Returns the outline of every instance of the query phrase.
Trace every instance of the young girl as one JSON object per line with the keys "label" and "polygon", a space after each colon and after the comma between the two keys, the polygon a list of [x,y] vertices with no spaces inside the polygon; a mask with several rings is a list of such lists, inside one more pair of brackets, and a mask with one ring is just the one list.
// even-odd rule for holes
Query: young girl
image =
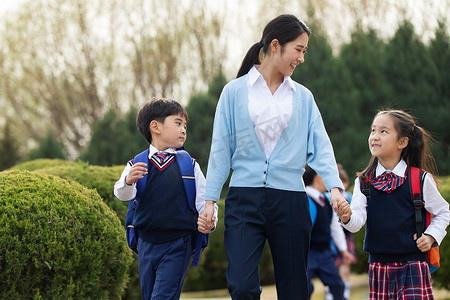
{"label": "young girl", "polygon": [[[338,207],[338,213],[345,228],[352,232],[357,232],[367,222],[364,250],[369,253],[369,269],[370,299],[433,299],[430,270],[428,266],[426,253],[433,245],[439,245],[446,234],[446,229],[450,220],[449,204],[441,197],[431,172],[436,168],[428,144],[430,136],[424,129],[416,125],[411,115],[399,110],[380,111],[374,119],[368,141],[372,158],[367,168],[356,179],[351,205],[341,202]],[[414,209],[411,199],[406,173],[408,167],[416,167],[427,171],[423,186],[423,194],[424,206],[434,217],[422,236],[417,240]],[[372,177],[369,202],[361,192],[360,181],[369,176],[374,170],[376,177]]]}
{"label": "young girl", "polygon": [[278,299],[308,299],[308,283],[306,270],[312,224],[304,185],[301,179],[306,161],[323,179],[334,201],[345,201],[340,191],[343,187],[338,174],[332,146],[325,130],[321,116],[310,91],[290,78],[293,72],[304,60],[310,32],[306,25],[293,15],[281,15],[268,23],[263,32],[262,39],[251,47],[243,61],[237,78],[224,87],[216,109],[211,149],[207,174],[206,195],[206,207],[202,214],[210,221],[213,212],[212,203],[218,200],[222,187],[232,168],[233,172],[225,205],[225,247],[228,259],[227,282],[232,299],[260,299],[261,289],[259,279],[258,264],[267,239],[270,246],[273,260]]}

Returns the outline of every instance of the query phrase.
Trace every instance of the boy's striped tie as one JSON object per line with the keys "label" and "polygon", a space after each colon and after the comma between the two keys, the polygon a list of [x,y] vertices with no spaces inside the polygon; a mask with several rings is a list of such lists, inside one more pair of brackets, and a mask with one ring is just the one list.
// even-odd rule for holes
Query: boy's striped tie
{"label": "boy's striped tie", "polygon": [[161,151],[158,151],[153,154],[151,158],[152,163],[160,170],[162,170],[168,166],[173,160],[175,156],[173,154]]}

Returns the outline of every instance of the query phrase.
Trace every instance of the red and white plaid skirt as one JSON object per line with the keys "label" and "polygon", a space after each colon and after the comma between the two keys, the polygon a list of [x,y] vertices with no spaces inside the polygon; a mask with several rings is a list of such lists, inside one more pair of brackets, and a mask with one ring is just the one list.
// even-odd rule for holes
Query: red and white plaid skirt
{"label": "red and white plaid skirt", "polygon": [[397,263],[369,263],[369,270],[370,300],[430,300],[434,299],[432,290],[431,277],[428,264],[427,262],[419,261],[409,261],[411,262]]}

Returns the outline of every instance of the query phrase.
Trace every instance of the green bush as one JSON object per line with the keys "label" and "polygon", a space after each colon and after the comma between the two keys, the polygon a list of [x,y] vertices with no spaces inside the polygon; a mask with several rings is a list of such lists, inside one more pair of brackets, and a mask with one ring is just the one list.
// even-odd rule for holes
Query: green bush
{"label": "green bush", "polygon": [[42,168],[37,171],[58,176],[62,178],[76,181],[86,187],[91,188],[96,190],[107,205],[116,212],[117,215],[123,224],[125,224],[126,213],[128,208],[128,202],[118,200],[113,194],[114,184],[119,178],[123,170],[123,166],[111,167],[95,166],[89,165],[86,163],[80,162],[78,163],[68,164],[45,168]]}
{"label": "green bush", "polygon": [[[450,281],[447,279],[450,278],[450,237],[445,237],[440,246],[440,269],[432,273],[433,284],[449,289],[450,289]],[[352,265],[352,271],[360,273],[368,272],[368,254],[363,251],[363,245],[365,233],[365,226],[360,231],[354,234],[355,242],[356,249],[358,258],[358,262],[356,265]],[[439,177],[439,190],[444,199],[448,201],[450,200],[450,176],[445,177]]]}
{"label": "green bush", "polygon": [[[115,166],[111,167],[95,166],[88,165],[87,163],[80,162],[78,163],[55,165],[54,167],[42,168],[38,170],[40,172],[55,175],[65,179],[74,180],[86,187],[94,189],[97,191],[105,203],[113,210],[114,210],[124,226],[128,205],[128,201],[121,201],[115,197],[113,193],[114,183],[119,179],[124,167],[125,166]],[[122,297],[125,299],[141,299],[137,256],[133,254],[133,260],[129,269],[129,280],[125,292]],[[123,234],[125,232],[124,227],[122,227]]]}
{"label": "green bush", "polygon": [[12,169],[24,170],[33,171],[41,169],[46,168],[57,166],[65,166],[75,164],[77,163],[61,159],[34,159],[36,160],[31,160],[18,164],[11,168]]}
{"label": "green bush", "polygon": [[120,299],[127,280],[127,270],[131,262],[131,255],[127,248],[124,231],[118,218],[101,200],[98,194],[93,190],[88,189],[75,182],[70,182],[55,176],[34,172],[14,170],[0,173],[0,269],[0,299]]}

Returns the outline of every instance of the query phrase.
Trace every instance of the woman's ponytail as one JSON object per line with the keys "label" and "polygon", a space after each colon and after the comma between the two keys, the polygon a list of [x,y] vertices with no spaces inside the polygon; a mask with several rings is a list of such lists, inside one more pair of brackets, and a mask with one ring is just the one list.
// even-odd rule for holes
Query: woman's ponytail
{"label": "woman's ponytail", "polygon": [[259,57],[261,48],[263,48],[263,46],[262,42],[258,42],[253,45],[248,51],[243,60],[240,68],[237,74],[237,78],[241,77],[243,75],[247,74],[252,67],[256,64],[260,64]]}

